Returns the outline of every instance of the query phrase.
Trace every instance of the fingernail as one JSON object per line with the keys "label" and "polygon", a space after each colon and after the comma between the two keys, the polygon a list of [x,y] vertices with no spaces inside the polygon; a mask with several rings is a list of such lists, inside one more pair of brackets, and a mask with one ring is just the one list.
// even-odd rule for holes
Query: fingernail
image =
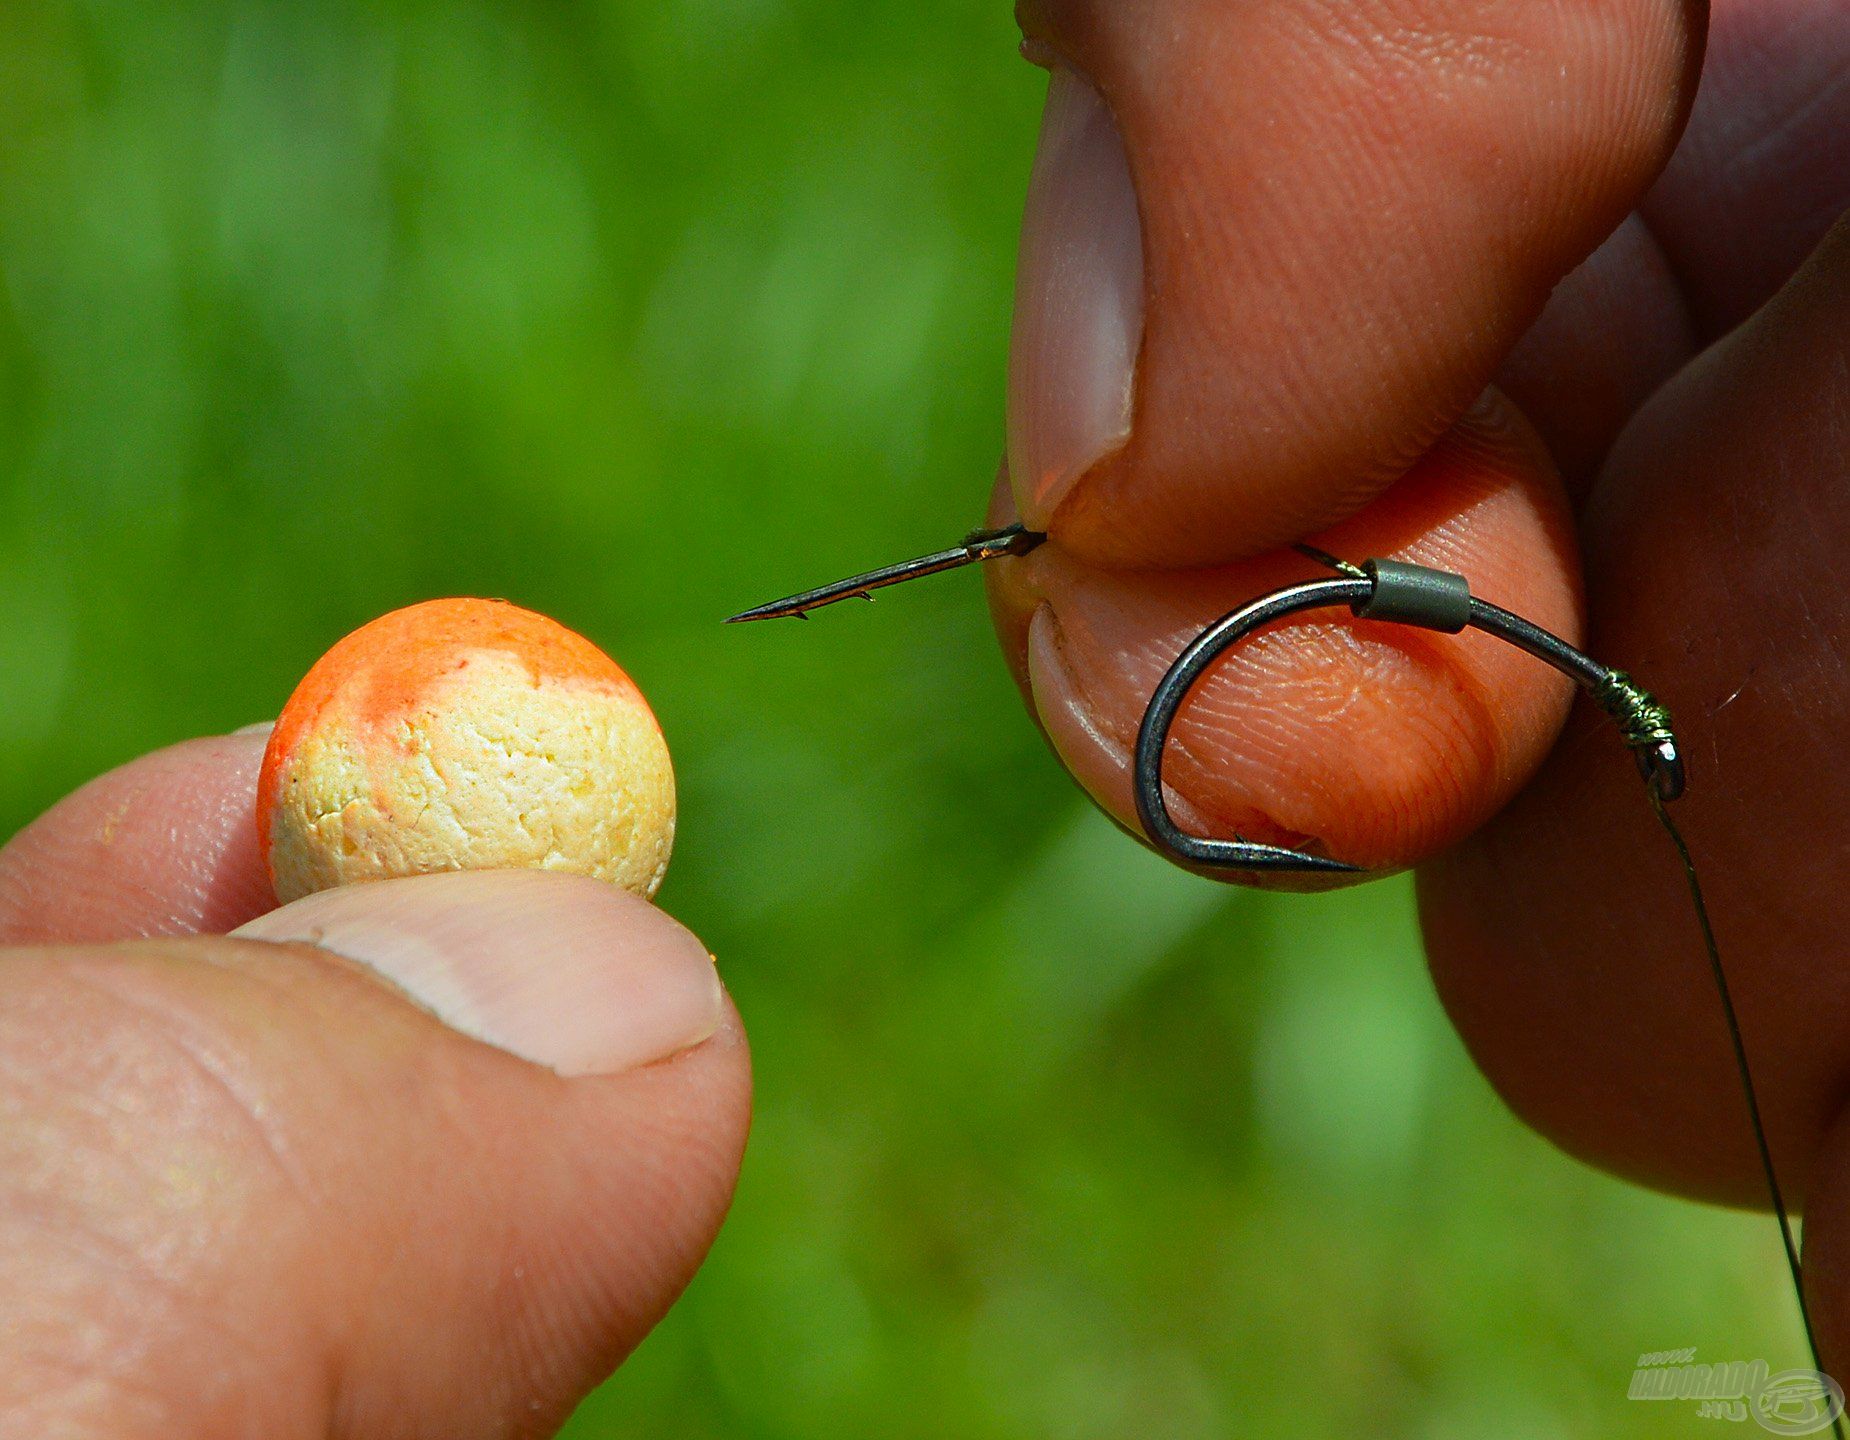
{"label": "fingernail", "polygon": [[275,721],[271,720],[265,720],[240,727],[228,733],[235,736],[254,735],[267,735],[273,730]]}
{"label": "fingernail", "polygon": [[1040,528],[1077,480],[1129,437],[1134,373],[1144,323],[1143,258],[1140,219],[1124,143],[1113,118],[1093,84],[1067,66],[1053,67],[1039,143],[1030,181],[1020,249],[1009,373],[1008,456],[1017,501],[1025,521]]}
{"label": "fingernail", "polygon": [[1034,709],[1057,756],[1089,796],[1108,813],[1128,822],[1134,815],[1129,751],[1108,733],[1068,662],[1064,632],[1050,604],[1042,604],[1031,619],[1028,637],[1028,674]]}
{"label": "fingernail", "polygon": [[701,1043],[717,1030],[722,1013],[722,990],[710,956],[694,935],[644,900],[601,881],[532,870],[437,874],[319,891],[234,930],[239,938],[311,944],[368,968],[453,1029],[568,1076],[617,1073],[661,1061]]}

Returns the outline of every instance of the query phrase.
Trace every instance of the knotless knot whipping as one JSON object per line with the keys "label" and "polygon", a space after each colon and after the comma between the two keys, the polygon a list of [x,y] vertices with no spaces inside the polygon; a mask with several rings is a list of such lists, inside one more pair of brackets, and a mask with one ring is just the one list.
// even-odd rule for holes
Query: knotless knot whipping
{"label": "knotless knot whipping", "polygon": [[1593,697],[1616,722],[1627,745],[1637,750],[1650,749],[1676,740],[1669,711],[1651,693],[1635,683],[1625,672],[1614,670],[1592,688]]}

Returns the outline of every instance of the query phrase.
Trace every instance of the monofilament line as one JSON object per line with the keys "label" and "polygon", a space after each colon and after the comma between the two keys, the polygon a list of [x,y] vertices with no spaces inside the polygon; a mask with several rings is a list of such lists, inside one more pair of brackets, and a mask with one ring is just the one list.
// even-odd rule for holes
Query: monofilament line
{"label": "monofilament line", "polygon": [[[1686,842],[1653,786],[1645,787],[1653,809],[1674,846],[1681,863],[1728,1032],[1772,1208],[1775,1213],[1805,1336],[1816,1371],[1825,1373],[1806,1298],[1799,1251],[1768,1140],[1742,1030],[1697,871]],[[1833,1420],[1833,1434],[1845,1440],[1842,1415]]]}

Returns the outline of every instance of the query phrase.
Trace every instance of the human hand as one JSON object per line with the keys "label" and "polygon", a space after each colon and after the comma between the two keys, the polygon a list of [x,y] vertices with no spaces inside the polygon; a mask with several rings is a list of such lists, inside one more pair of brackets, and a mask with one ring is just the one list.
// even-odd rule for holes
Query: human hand
{"label": "human hand", "polygon": [[[1850,516],[1850,225],[1825,234],[1850,203],[1850,12],[1834,0],[1716,0],[1702,86],[1704,6],[1660,0],[1558,6],[1443,0],[1380,3],[1022,0],[1027,50],[1056,77],[1025,232],[1011,388],[1010,459],[991,514],[1049,530],[1054,543],[988,571],[1003,647],[1040,723],[1070,770],[1120,822],[1134,823],[1126,764],[1146,698],[1171,658],[1204,624],[1267,587],[1316,572],[1280,546],[1304,537],[1340,555],[1396,554],[1467,573],[1476,593],[1578,638],[1584,554],[1591,653],[1636,675],[1670,705],[1690,759],[1690,795],[1678,811],[1710,889],[1780,1167],[1792,1195],[1815,1191],[1807,1237],[1826,1335],[1850,1335],[1850,969],[1837,960],[1850,909],[1843,871],[1847,780],[1835,752],[1850,685],[1840,657],[1850,606],[1833,579]],[[1386,868],[1421,862],[1422,915],[1440,993],[1481,1067],[1519,1113],[1573,1152],[1650,1184],[1738,1201],[1760,1201],[1762,1179],[1681,876],[1610,725],[1571,703],[1559,676],[1484,636],[1436,637],[1323,615],[1252,640],[1204,684],[1176,727],[1168,774],[1189,823]]]}
{"label": "human hand", "polygon": [[331,891],[274,910],[251,819],[262,735],[195,740],[134,762],[76,791],[0,851],[0,980],[0,1406],[9,1436],[204,1436],[547,1435],[660,1318],[706,1253],[730,1200],[749,1117],[749,1064],[738,1020],[699,941],[642,900],[596,881],[526,872],[431,876]]}

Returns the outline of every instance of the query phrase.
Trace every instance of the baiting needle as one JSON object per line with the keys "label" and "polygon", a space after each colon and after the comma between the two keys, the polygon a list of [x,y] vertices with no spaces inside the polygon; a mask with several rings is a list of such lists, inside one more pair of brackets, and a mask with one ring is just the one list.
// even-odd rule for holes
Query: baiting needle
{"label": "baiting needle", "polygon": [[855,576],[749,609],[729,618],[728,624],[791,616],[805,619],[809,611],[857,596],[872,599],[873,590],[1003,556],[1023,556],[1039,546],[1047,536],[1016,524],[998,529],[972,531],[958,546]]}

